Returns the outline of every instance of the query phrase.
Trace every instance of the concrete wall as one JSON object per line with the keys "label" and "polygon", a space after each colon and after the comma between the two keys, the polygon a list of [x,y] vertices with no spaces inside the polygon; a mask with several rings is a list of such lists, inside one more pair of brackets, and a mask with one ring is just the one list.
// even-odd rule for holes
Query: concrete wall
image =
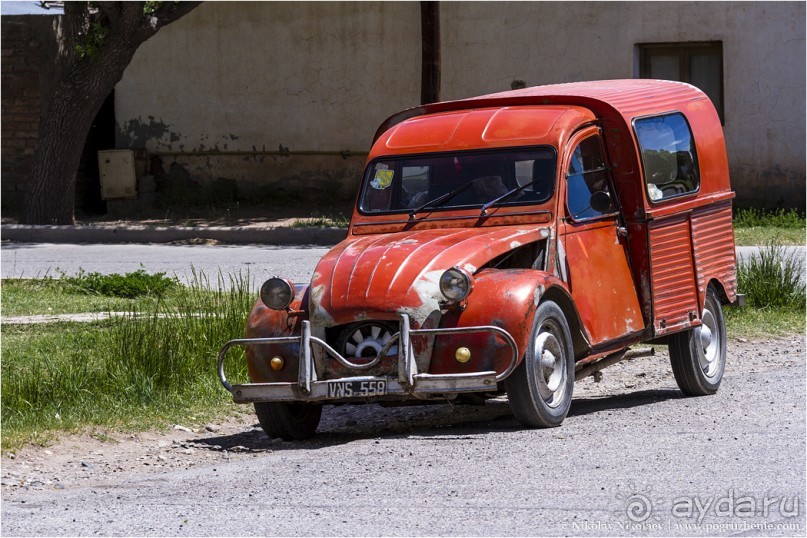
{"label": "concrete wall", "polygon": [[[235,185],[239,196],[259,196],[284,186],[285,196],[351,200],[375,128],[388,114],[418,104],[420,92],[420,16],[418,2],[320,3],[227,3],[205,3],[184,19],[166,28],[140,48],[115,93],[119,147],[143,147],[162,156],[163,168],[190,186],[214,182]],[[636,43],[723,41],[725,129],[734,187],[741,205],[804,206],[805,193],[805,4],[796,2],[724,3],[661,3],[445,2],[441,4],[442,58],[442,99],[453,99],[508,89],[515,78],[530,85],[637,76]]]}
{"label": "concrete wall", "polygon": [[638,77],[637,43],[723,41],[725,133],[731,173],[738,204],[805,207],[805,3],[797,2],[595,3],[522,2],[502,4],[461,2],[442,3],[443,99],[453,99],[510,89],[512,80],[524,80],[528,86],[584,80]]}
{"label": "concrete wall", "polygon": [[191,183],[229,182],[237,185],[239,197],[261,196],[277,187],[285,188],[285,195],[353,201],[361,170],[377,124],[396,111],[417,104],[420,93],[420,19],[418,3],[279,2],[275,3],[209,2],[200,6],[179,22],[165,28],[140,48],[116,89],[117,142],[119,147],[144,147],[151,153],[161,154],[164,168],[182,175],[185,170]]}

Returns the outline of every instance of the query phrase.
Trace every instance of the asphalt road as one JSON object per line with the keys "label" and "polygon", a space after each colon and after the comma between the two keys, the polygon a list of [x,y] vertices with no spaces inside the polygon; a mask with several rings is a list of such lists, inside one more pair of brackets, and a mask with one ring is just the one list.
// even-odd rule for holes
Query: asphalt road
{"label": "asphalt road", "polygon": [[[805,535],[805,369],[803,336],[767,342],[729,341],[728,367],[720,392],[710,397],[684,398],[677,389],[665,355],[620,364],[604,371],[603,383],[577,382],[571,412],[561,428],[525,431],[514,421],[505,400],[494,400],[481,407],[439,405],[389,409],[372,406],[327,407],[318,436],[306,442],[276,443],[249,426],[216,434],[185,434],[195,447],[196,466],[173,469],[159,462],[173,457],[155,437],[123,441],[135,447],[137,468],[116,467],[119,444],[95,447],[100,451],[71,455],[75,471],[55,486],[34,482],[29,486],[3,489],[2,535],[367,535],[428,536],[639,535]],[[105,467],[77,462],[94,457],[110,459]],[[52,447],[47,459],[60,458],[69,445]]]}
{"label": "asphalt road", "polygon": [[73,275],[80,269],[91,272],[124,274],[142,268],[149,273],[164,272],[170,275],[176,274],[182,281],[188,281],[192,276],[192,270],[202,271],[214,281],[217,274],[250,274],[250,279],[258,285],[271,276],[283,276],[295,282],[308,283],[317,262],[329,249],[321,247],[288,247],[220,245],[156,245],[130,244],[108,245],[84,244],[4,243],[2,247],[0,257],[2,278],[41,277],[45,275],[58,276],[58,270]]}
{"label": "asphalt road", "polygon": [[[175,274],[186,282],[191,276],[193,267],[214,278],[220,271],[225,274],[249,273],[252,280],[258,284],[272,276],[283,276],[299,283],[308,282],[317,262],[329,249],[324,247],[293,247],[217,245],[167,245],[119,244],[115,245],[75,244],[17,243],[3,242],[0,254],[1,278],[41,277],[45,275],[57,276],[59,270],[73,275],[80,269],[90,272],[122,274],[142,268],[149,272],[165,272],[170,275]],[[738,247],[738,255],[742,260],[758,251],[758,247]],[[789,247],[789,252],[804,259],[805,247]]]}

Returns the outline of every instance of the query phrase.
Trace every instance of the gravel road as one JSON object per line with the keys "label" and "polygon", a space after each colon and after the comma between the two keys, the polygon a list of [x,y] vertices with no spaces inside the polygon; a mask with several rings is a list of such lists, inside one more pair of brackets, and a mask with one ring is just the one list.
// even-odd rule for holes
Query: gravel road
{"label": "gravel road", "polygon": [[319,435],[310,441],[290,443],[267,439],[250,414],[194,431],[184,427],[133,435],[114,433],[104,442],[85,436],[72,436],[48,448],[30,448],[2,458],[2,535],[556,535],[805,535],[805,344],[803,336],[760,341],[729,340],[728,363],[722,387],[714,397],[684,398],[677,389],[662,346],[656,356],[625,362],[604,371],[602,382],[578,381],[570,415],[560,429],[524,430],[514,421],[505,399],[490,401],[483,406],[436,405],[386,409],[375,406],[327,407]]}

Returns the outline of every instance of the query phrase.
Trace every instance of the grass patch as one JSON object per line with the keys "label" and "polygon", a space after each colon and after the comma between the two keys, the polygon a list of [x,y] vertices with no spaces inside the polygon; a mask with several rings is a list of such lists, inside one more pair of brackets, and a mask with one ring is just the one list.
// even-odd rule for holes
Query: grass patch
{"label": "grass patch", "polygon": [[[224,277],[220,276],[213,293],[205,276],[199,274],[193,283],[175,296],[172,306],[158,300],[143,312],[133,308],[129,317],[88,324],[68,323],[32,326],[2,326],[2,447],[7,448],[50,439],[54,432],[79,430],[101,426],[144,429],[197,416],[233,411],[230,395],[221,387],[215,374],[218,349],[225,341],[243,336],[246,317],[254,300],[247,277],[231,277],[227,290],[224,285]],[[227,376],[237,380],[246,380],[246,362],[231,356]]]}
{"label": "grass patch", "polygon": [[803,211],[781,209],[773,211],[769,211],[753,209],[735,209],[733,218],[735,241],[737,245],[745,246],[764,245],[775,239],[781,244],[786,245],[806,245],[806,239],[805,230],[807,225]]}
{"label": "grass patch", "polygon": [[728,335],[732,337],[761,338],[773,336],[783,336],[797,334],[804,334],[807,318],[804,311],[796,311],[785,309],[766,309],[762,310],[747,307],[743,308],[725,308],[724,312]]}
{"label": "grass patch", "polygon": [[101,275],[91,277],[85,273],[70,277],[35,279],[3,279],[0,284],[0,309],[4,317],[31,315],[94,312],[115,312],[133,309],[144,311],[155,307],[159,301],[167,308],[175,305],[186,292],[176,279],[160,275],[141,275],[139,271],[128,275]]}
{"label": "grass patch", "polygon": [[349,226],[350,218],[340,214],[335,216],[313,216],[308,218],[296,219],[289,225],[294,228],[305,227],[345,227]]}
{"label": "grass patch", "polygon": [[89,295],[56,279],[3,279],[0,286],[2,305],[2,313],[3,317],[30,315],[93,312],[124,311],[134,307],[144,309],[160,300],[155,297],[141,297],[136,299],[114,298],[98,295]]}
{"label": "grass patch", "polygon": [[795,246],[798,245],[805,245],[805,231],[791,228],[763,227],[752,227],[750,228],[735,228],[734,232],[735,236],[735,244],[738,246],[751,246],[764,245],[773,238],[778,238],[783,245]]}

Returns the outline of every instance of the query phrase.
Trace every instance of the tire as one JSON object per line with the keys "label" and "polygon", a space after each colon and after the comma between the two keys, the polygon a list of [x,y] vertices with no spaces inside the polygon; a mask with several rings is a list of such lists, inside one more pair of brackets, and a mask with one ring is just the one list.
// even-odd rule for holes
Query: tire
{"label": "tire", "polygon": [[519,422],[526,427],[534,428],[558,427],[565,418],[571,405],[574,383],[574,361],[569,327],[563,312],[557,304],[549,300],[540,305],[536,311],[530,339],[524,359],[505,382],[506,390],[512,411]]}
{"label": "tire", "polygon": [[686,395],[697,396],[714,394],[719,388],[725,368],[726,354],[726,338],[725,323],[719,297],[714,287],[710,284],[707,289],[706,299],[702,316],[702,326],[669,336],[669,348],[671,364],[674,376],[681,391]]}
{"label": "tire", "polygon": [[322,410],[322,404],[258,402],[257,402],[254,405],[260,425],[270,439],[281,437],[285,441],[302,440],[312,437],[315,433],[320,421]]}

